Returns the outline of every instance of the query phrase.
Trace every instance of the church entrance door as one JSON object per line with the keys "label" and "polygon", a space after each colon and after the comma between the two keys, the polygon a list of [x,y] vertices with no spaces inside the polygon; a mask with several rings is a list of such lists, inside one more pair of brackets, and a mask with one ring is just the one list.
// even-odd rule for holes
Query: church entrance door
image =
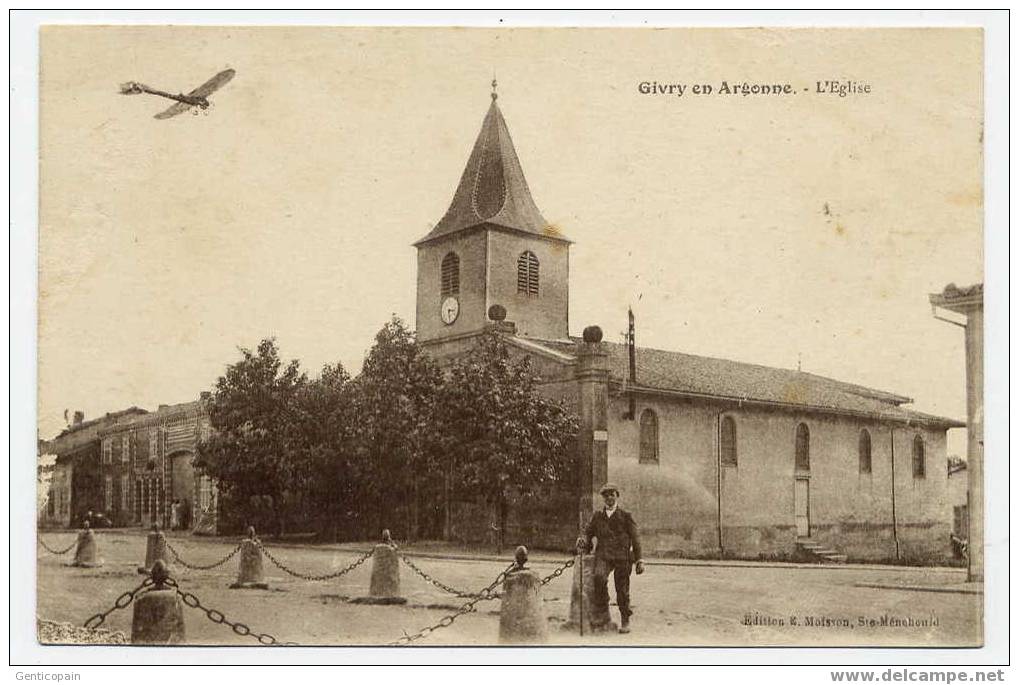
{"label": "church entrance door", "polygon": [[810,533],[809,508],[809,479],[801,478],[797,478],[794,482],[794,499],[795,521],[797,533],[797,537],[809,537]]}

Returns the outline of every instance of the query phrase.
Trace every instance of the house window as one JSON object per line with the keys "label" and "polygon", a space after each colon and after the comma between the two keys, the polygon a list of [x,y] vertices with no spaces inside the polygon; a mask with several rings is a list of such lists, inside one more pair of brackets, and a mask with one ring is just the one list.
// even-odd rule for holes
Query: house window
{"label": "house window", "polygon": [[728,416],[724,416],[721,420],[720,429],[720,452],[721,464],[725,466],[737,467],[737,454],[736,427],[734,419]]}
{"label": "house window", "polygon": [[809,430],[806,424],[801,423],[797,425],[795,440],[795,469],[798,471],[810,471],[810,435]]}
{"label": "house window", "polygon": [[537,258],[531,251],[525,251],[518,256],[517,273],[517,292],[529,295],[538,295],[539,291],[539,263]]}
{"label": "house window", "polygon": [[104,481],[104,506],[106,511],[108,512],[112,511],[114,498],[113,491],[113,479],[112,475],[106,475]]}
{"label": "house window", "polygon": [[212,505],[213,495],[212,482],[210,477],[203,475],[199,477],[199,486],[198,503],[201,511],[208,511]]}
{"label": "house window", "polygon": [[148,456],[150,459],[157,458],[158,454],[158,446],[159,428],[154,428],[150,430],[149,437],[149,449]]}
{"label": "house window", "polygon": [[872,471],[872,452],[871,437],[868,430],[864,429],[860,431],[858,447],[859,457],[859,472],[862,474],[870,474]]}
{"label": "house window", "polygon": [[652,409],[645,409],[642,413],[640,419],[640,444],[639,463],[659,463],[659,440],[658,421],[657,416]]}
{"label": "house window", "polygon": [[131,493],[130,479],[128,474],[123,474],[121,477],[120,490],[121,500],[120,507],[120,511],[126,513],[130,511],[130,491]]}
{"label": "house window", "polygon": [[925,447],[923,439],[920,435],[916,435],[913,442],[912,464],[913,478],[925,478],[926,473],[925,454]]}
{"label": "house window", "polygon": [[130,460],[130,438],[129,434],[125,434],[122,438],[121,443],[121,463],[128,463]]}
{"label": "house window", "polygon": [[103,463],[109,464],[112,463],[112,448],[113,446],[111,438],[108,438],[103,441]]}
{"label": "house window", "polygon": [[443,298],[459,293],[459,257],[454,253],[450,251],[443,259],[441,265],[441,295]]}

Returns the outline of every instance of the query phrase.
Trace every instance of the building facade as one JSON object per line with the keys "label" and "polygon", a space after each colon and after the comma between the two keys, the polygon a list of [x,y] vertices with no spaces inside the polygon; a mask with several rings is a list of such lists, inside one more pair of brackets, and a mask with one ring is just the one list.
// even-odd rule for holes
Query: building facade
{"label": "building facade", "polygon": [[[576,448],[580,487],[554,512],[531,505],[513,508],[508,540],[568,547],[598,502],[596,491],[608,479],[621,485],[623,501],[642,527],[646,549],[661,555],[789,559],[808,550],[821,549],[856,560],[908,560],[937,562],[949,558],[952,518],[946,471],[946,431],[963,423],[910,410],[908,397],[798,371],[636,347],[632,331],[626,344],[604,342],[596,326],[579,338],[569,336],[569,240],[546,222],[532,199],[495,94],[446,216],[415,245],[418,251],[417,340],[441,365],[465,353],[486,330],[501,335],[515,355],[530,357],[543,382],[543,392],[565,401],[582,420]],[[485,520],[461,515],[462,537],[484,537]]]}
{"label": "building facade", "polygon": [[100,448],[99,432],[118,424],[146,414],[146,410],[132,407],[125,410],[106,414],[100,418],[86,421],[83,412],[75,412],[72,423],[53,439],[40,444],[40,452],[47,462],[52,461],[47,496],[39,514],[39,525],[53,527],[78,527],[90,512],[99,512],[103,510],[102,486],[99,476]]}
{"label": "building facade", "polygon": [[192,530],[197,532],[216,533],[216,493],[210,478],[195,472],[193,462],[198,441],[209,435],[209,421],[203,400],[181,404],[160,406],[158,410],[100,431],[101,449],[99,470],[104,511],[117,526],[150,526],[157,523],[160,527]]}

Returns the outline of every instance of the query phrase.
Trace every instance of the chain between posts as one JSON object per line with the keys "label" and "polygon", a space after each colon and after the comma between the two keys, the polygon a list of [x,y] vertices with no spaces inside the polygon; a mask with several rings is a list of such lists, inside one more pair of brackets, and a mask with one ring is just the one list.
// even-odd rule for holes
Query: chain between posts
{"label": "chain between posts", "polygon": [[249,636],[266,646],[299,646],[297,642],[283,642],[271,634],[254,632],[249,626],[242,622],[229,620],[223,613],[215,609],[205,607],[197,596],[192,593],[181,590],[176,581],[168,578],[164,582],[173,589],[186,606],[203,611],[211,622],[228,626],[236,634],[242,636]]}
{"label": "chain between posts", "polygon": [[560,577],[565,571],[574,566],[576,562],[576,558],[571,558],[565,562],[559,567],[555,569],[552,573],[542,579],[539,583],[543,586],[547,584],[556,578]]}
{"label": "chain between posts", "polygon": [[450,626],[460,616],[475,611],[475,605],[481,601],[495,599],[499,596],[493,592],[496,587],[500,585],[511,571],[519,566],[514,562],[499,574],[492,583],[478,593],[474,597],[464,604],[454,613],[443,618],[435,624],[410,635],[405,635],[392,642],[388,643],[388,646],[401,646],[410,644],[427,636],[438,629]]}
{"label": "chain between posts", "polygon": [[175,548],[170,543],[168,539],[165,542],[167,548],[171,553],[177,562],[188,569],[201,571],[214,569],[224,564],[237,554],[243,544],[243,542],[237,544],[235,548],[220,560],[208,565],[201,565],[189,563],[183,559]]}
{"label": "chain between posts", "polygon": [[37,540],[42,547],[48,552],[55,555],[62,555],[67,553],[74,549],[77,543],[77,538],[66,548],[62,550],[56,550],[50,547],[42,538],[37,536]]}
{"label": "chain between posts", "polygon": [[145,590],[154,585],[154,580],[149,576],[137,587],[121,594],[115,601],[112,607],[106,611],[95,614],[86,620],[83,625],[87,629],[95,629],[101,626],[105,621],[107,616],[117,610],[125,608],[133,602],[140,591]]}
{"label": "chain between posts", "polygon": [[[405,555],[400,555],[401,560],[415,572],[425,580],[433,585],[446,592],[461,598],[469,598],[482,597],[480,593],[475,593],[459,590],[436,579],[421,569],[416,565]],[[494,597],[484,597],[486,598],[495,598]]]}
{"label": "chain between posts", "polygon": [[322,581],[334,579],[342,576],[358,567],[370,558],[374,552],[374,548],[365,553],[346,567],[338,571],[330,573],[318,575],[303,574],[290,568],[271,554],[271,552],[262,544],[260,540],[254,539],[259,548],[275,566],[292,576],[306,580],[315,581]]}

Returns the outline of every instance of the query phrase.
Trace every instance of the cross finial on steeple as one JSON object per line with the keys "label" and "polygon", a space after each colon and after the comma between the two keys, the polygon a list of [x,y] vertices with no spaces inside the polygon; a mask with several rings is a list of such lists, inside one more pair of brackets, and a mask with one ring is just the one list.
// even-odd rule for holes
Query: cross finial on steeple
{"label": "cross finial on steeple", "polygon": [[491,82],[492,90],[491,97],[494,102],[498,96],[496,91],[497,85],[497,81],[495,76],[495,72],[493,70],[493,78]]}

